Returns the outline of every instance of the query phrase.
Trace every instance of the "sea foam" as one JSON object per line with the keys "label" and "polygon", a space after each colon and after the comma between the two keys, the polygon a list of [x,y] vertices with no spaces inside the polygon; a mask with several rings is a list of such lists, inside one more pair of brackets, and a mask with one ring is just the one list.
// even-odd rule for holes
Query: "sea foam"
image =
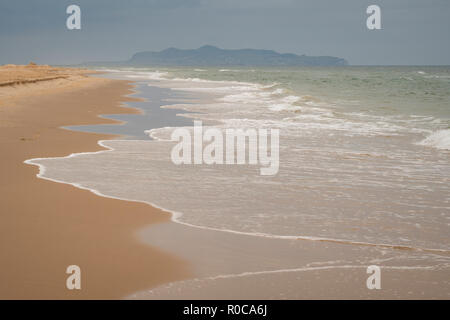
{"label": "sea foam", "polygon": [[443,129],[445,130],[441,130],[434,132],[427,137],[423,140],[419,142],[419,145],[422,145],[437,148],[437,149],[450,150],[450,129]]}

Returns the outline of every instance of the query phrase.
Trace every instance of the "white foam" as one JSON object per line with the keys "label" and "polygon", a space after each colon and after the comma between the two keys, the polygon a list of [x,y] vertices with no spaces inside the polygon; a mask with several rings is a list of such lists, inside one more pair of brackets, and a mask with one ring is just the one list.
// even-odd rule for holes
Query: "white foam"
{"label": "white foam", "polygon": [[150,80],[166,80],[169,74],[168,72],[152,71],[154,72],[132,72],[135,74],[130,75],[126,75],[127,78],[142,78]]}
{"label": "white foam", "polygon": [[[147,290],[141,291],[125,297],[125,299],[148,299],[153,295],[165,290],[174,289],[182,290],[183,285],[190,287],[198,287],[199,283],[220,280],[252,277],[264,275],[269,275],[293,273],[335,270],[358,269],[366,270],[368,265],[331,265],[329,266],[313,266],[315,267],[308,266],[295,268],[291,268],[270,270],[254,271],[230,274],[222,274],[201,278],[197,278],[181,281],[172,282]],[[448,264],[444,263],[436,266],[383,266],[383,270],[398,270],[402,271],[421,270],[435,270],[441,268],[449,268]]]}
{"label": "white foam", "polygon": [[[299,136],[309,134],[316,137],[318,133],[343,131],[345,135],[352,134],[367,135],[393,133],[404,129],[397,126],[392,126],[394,122],[382,122],[382,118],[365,121],[356,114],[349,119],[336,118],[329,108],[316,108],[308,106],[300,107],[293,105],[303,97],[291,95],[278,96],[283,93],[282,89],[268,89],[272,87],[239,82],[179,79],[179,83],[183,86],[187,83],[191,84],[193,88],[176,88],[180,90],[209,90],[219,92],[225,98],[217,99],[216,103],[182,104],[173,105],[172,107],[193,111],[199,111],[205,113],[182,115],[197,118],[204,117],[205,120],[217,120],[226,127],[266,127],[286,129],[283,133],[286,141],[291,138],[294,147],[293,151],[298,150],[298,154],[302,157],[301,145],[297,143]],[[172,221],[191,227],[231,233],[269,238],[340,242],[347,244],[376,246],[394,248],[399,240],[378,237],[354,238],[348,234],[333,234],[312,232],[308,230],[290,229],[286,231],[271,229],[259,229],[244,228],[240,230],[234,226],[217,224],[210,227],[203,226],[204,221],[189,220],[191,213],[186,209],[162,202],[157,198],[144,201],[128,198],[134,196],[129,194],[122,198],[105,195],[97,190],[87,188],[75,183],[67,183],[77,187],[89,190],[98,195],[124,200],[142,202],[172,213]],[[170,141],[170,127],[146,130],[147,134],[158,142]],[[42,159],[29,159],[25,163],[37,165],[41,168],[38,177],[61,183],[67,182],[50,179],[45,177],[45,167],[37,162]],[[415,250],[429,250],[442,251],[438,249],[420,249],[414,247],[434,247],[428,243],[418,243],[404,248]],[[286,112],[280,115],[270,112],[272,107],[274,111],[286,111],[299,110],[302,112],[292,117],[286,117]],[[99,141],[99,145],[109,149],[95,153],[107,152],[114,149]],[[297,233],[321,235],[318,237],[295,235]],[[93,153],[70,154],[67,158]],[[166,79],[163,84],[167,83],[172,84],[173,79]],[[187,216],[181,221],[182,213],[177,210],[185,212]],[[287,136],[286,131],[293,132],[292,138]],[[164,75],[153,73],[156,78]],[[306,144],[309,140],[302,139],[302,143]],[[149,201],[155,201],[166,208]],[[330,238],[322,237],[322,235],[330,236]],[[291,159],[285,158],[286,163]],[[358,121],[351,121],[354,117]],[[166,210],[170,207],[175,210]],[[305,146],[305,150],[311,147]]]}
{"label": "white foam", "polygon": [[[233,278],[237,278],[269,274],[288,273],[302,272],[313,271],[330,270],[337,269],[367,269],[367,265],[333,265],[331,266],[302,267],[296,268],[282,269],[245,272],[234,274],[223,274],[215,276],[204,278],[199,278],[187,281],[204,280],[212,280]],[[440,266],[383,266],[383,269],[400,270],[434,270]],[[441,264],[446,266],[448,264]]]}
{"label": "white foam", "polygon": [[323,237],[296,235],[284,235],[272,234],[261,232],[253,232],[241,231],[224,228],[219,228],[197,225],[180,220],[184,213],[168,209],[149,201],[114,196],[103,193],[96,189],[83,186],[82,184],[69,182],[45,176],[46,171],[46,167],[38,161],[40,160],[65,159],[79,157],[85,155],[96,155],[114,151],[114,148],[105,144],[109,141],[120,142],[143,142],[139,140],[100,140],[97,144],[106,149],[93,152],[89,152],[73,153],[64,157],[58,157],[36,158],[25,160],[26,164],[38,166],[39,170],[37,177],[43,179],[59,183],[68,184],[84,190],[87,190],[99,196],[120,200],[144,203],[168,213],[171,215],[171,221],[190,227],[201,229],[255,237],[290,240],[302,240],[326,242],[354,245],[398,249],[420,251],[439,253],[448,253],[449,250],[433,248],[423,248],[403,245],[382,243],[374,243],[344,239],[339,239]]}
{"label": "white foam", "polygon": [[434,132],[427,137],[423,140],[418,143],[420,145],[432,147],[439,149],[446,150],[450,150],[450,129],[443,129],[445,130],[441,130]]}
{"label": "white foam", "polygon": [[173,141],[170,139],[170,135],[168,138],[164,138],[161,136],[157,134],[171,129],[175,129],[172,127],[162,127],[160,128],[156,128],[148,130],[145,130],[144,133],[148,135],[151,139],[158,141]]}

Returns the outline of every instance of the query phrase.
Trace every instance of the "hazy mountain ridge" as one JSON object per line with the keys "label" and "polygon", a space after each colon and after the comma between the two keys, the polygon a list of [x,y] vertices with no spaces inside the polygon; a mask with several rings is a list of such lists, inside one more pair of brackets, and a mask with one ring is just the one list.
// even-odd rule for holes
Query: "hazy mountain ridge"
{"label": "hazy mountain ridge", "polygon": [[[345,59],[329,56],[310,56],[287,53],[282,54],[272,50],[246,49],[222,49],[214,46],[206,45],[196,49],[185,49],[169,48],[158,52],[148,51],[139,52],[133,55],[130,60],[116,63],[116,64],[132,66],[344,66],[349,64]],[[90,64],[101,64],[101,62],[91,63]],[[107,64],[114,64],[110,62]]]}

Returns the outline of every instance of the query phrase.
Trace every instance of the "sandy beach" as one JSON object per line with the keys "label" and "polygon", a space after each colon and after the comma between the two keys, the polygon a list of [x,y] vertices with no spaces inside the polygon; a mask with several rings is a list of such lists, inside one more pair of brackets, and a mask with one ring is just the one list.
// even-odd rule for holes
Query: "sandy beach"
{"label": "sandy beach", "polygon": [[[450,300],[450,43],[446,31],[450,29],[450,1],[331,1],[176,1],[70,1],[3,1],[0,7],[0,272],[0,300],[12,306],[12,312],[55,313],[55,306],[67,301],[81,313],[85,302],[104,317],[109,311],[127,318],[141,306],[151,318],[160,313],[169,319],[233,319],[256,318],[285,319],[324,309],[349,315],[362,302],[380,310],[397,304],[399,317],[406,313],[439,312],[435,305]],[[32,308],[18,308],[16,304],[33,304]]]}
{"label": "sandy beach", "polygon": [[[169,215],[148,205],[99,197],[90,192],[67,185],[36,178],[39,168],[22,163],[27,159],[39,157],[62,156],[77,152],[84,152],[100,150],[97,140],[114,138],[114,136],[77,132],[61,129],[60,126],[111,123],[115,121],[98,118],[100,114],[138,113],[137,110],[121,107],[122,102],[133,100],[125,95],[132,93],[129,82],[88,77],[85,70],[31,66],[4,66],[0,68],[0,123],[1,175],[0,190],[2,197],[0,204],[1,219],[0,230],[1,238],[0,261],[0,299],[91,299],[120,298],[130,294],[159,284],[184,278],[189,272],[184,262],[153,247],[138,243],[132,234],[136,229],[154,223],[168,221]],[[67,276],[66,267],[73,264],[80,265],[82,272],[82,290],[67,290],[65,285]]]}
{"label": "sandy beach", "polygon": [[[0,99],[1,195],[0,299],[344,299],[448,299],[449,250],[436,247],[391,244],[380,241],[353,241],[344,239],[351,236],[366,236],[365,219],[353,219],[351,233],[336,232],[344,238],[284,236],[258,233],[253,230],[238,230],[246,224],[254,229],[262,215],[254,215],[246,202],[265,190],[253,191],[251,180],[241,184],[240,177],[255,176],[252,172],[220,167],[216,176],[228,172],[227,178],[235,177],[231,182],[215,184],[207,179],[214,176],[208,167],[175,166],[169,158],[173,141],[150,139],[143,133],[150,128],[152,137],[165,137],[173,126],[192,126],[188,111],[204,112],[209,104],[218,102],[224,91],[223,82],[159,79],[160,73],[111,72],[102,77],[96,77],[91,70],[9,65],[0,67]],[[327,209],[312,199],[305,199],[294,207],[303,214],[309,207],[318,222],[293,224],[295,232],[333,231],[343,222],[344,215],[319,217]],[[236,209],[239,214],[234,220],[227,220],[233,207],[226,201],[217,203],[228,191],[215,192],[217,186],[235,188],[240,185],[240,195],[231,193],[237,201],[247,190],[252,193]],[[80,266],[82,273],[82,290],[66,290],[66,267],[74,264]],[[369,265],[382,265],[382,290],[369,290],[366,284]],[[445,244],[446,232],[416,233],[416,238]],[[274,200],[277,213],[297,198],[288,196]],[[390,226],[378,220],[371,228],[380,227],[384,235],[389,234]],[[238,86],[248,89],[246,84],[233,83],[233,93]],[[333,185],[323,187],[322,192],[333,192]],[[209,183],[214,194],[210,196],[204,186]],[[38,179],[39,165],[46,169]],[[100,143],[111,151],[99,153],[89,153],[104,150]],[[351,204],[349,212],[355,212],[358,206]],[[253,206],[266,203],[261,197]],[[234,229],[222,228],[229,222]],[[428,238],[428,234],[445,238]],[[86,189],[99,191],[100,196]],[[277,185],[286,186],[284,179]],[[198,214],[199,220],[189,221]],[[271,228],[277,221],[266,224]],[[359,198],[356,192],[351,199]],[[442,199],[438,192],[436,201]],[[112,198],[135,200],[125,201]]]}

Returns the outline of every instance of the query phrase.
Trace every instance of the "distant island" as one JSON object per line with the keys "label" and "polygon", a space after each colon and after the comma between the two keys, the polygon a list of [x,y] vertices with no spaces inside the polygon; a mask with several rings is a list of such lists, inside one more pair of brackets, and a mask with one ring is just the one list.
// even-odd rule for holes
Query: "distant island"
{"label": "distant island", "polygon": [[345,59],[331,56],[310,56],[287,53],[282,54],[271,50],[245,49],[222,49],[208,44],[197,49],[185,49],[169,48],[158,52],[148,51],[139,52],[133,55],[130,60],[118,62],[90,62],[84,64],[91,65],[112,65],[135,66],[239,66],[344,66],[349,64]]}

